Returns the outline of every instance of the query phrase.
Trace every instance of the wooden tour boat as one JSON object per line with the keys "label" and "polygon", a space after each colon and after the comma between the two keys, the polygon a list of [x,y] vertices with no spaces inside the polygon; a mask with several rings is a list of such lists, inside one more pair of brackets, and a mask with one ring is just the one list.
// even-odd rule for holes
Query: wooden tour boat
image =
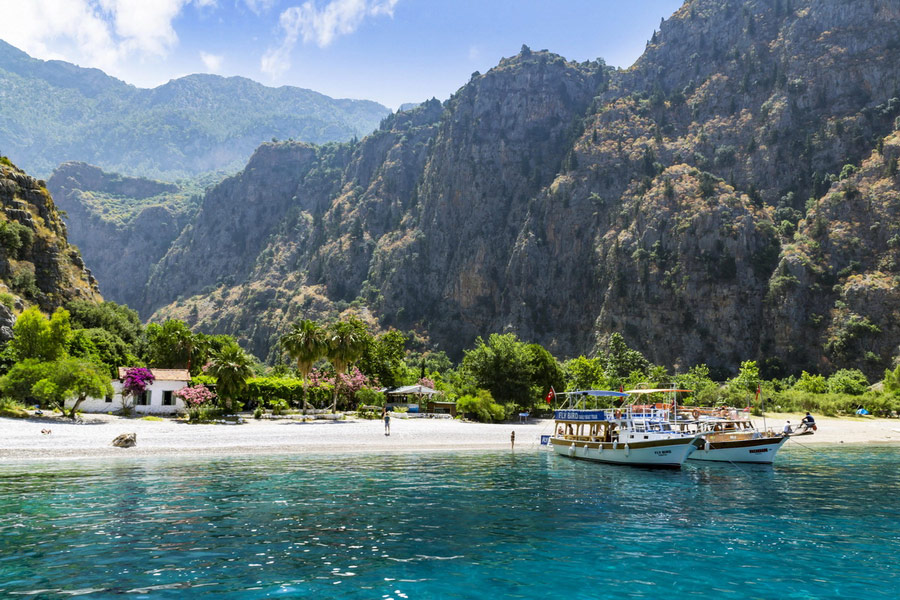
{"label": "wooden tour boat", "polygon": [[[669,417],[670,405],[638,405],[627,402],[631,393],[597,390],[586,390],[558,394],[565,397],[565,401],[554,413],[554,432],[549,441],[554,451],[563,456],[606,463],[641,466],[679,468],[692,452],[703,445],[700,432],[692,433],[674,427]],[[626,403],[620,408],[599,408],[599,404],[620,398]]]}

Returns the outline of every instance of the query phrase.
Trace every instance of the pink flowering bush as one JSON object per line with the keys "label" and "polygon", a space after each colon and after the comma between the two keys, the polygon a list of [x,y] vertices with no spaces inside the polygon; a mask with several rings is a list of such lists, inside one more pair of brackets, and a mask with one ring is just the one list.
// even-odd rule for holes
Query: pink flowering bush
{"label": "pink flowering bush", "polygon": [[359,371],[355,366],[349,374],[343,373],[339,374],[340,384],[340,389],[350,397],[354,396],[356,392],[369,384],[368,378]]}
{"label": "pink flowering bush", "polygon": [[211,403],[215,398],[216,394],[203,385],[197,385],[192,387],[188,386],[182,388],[174,392],[174,396],[181,398],[187,407],[197,407],[202,405]]}
{"label": "pink flowering bush", "polygon": [[311,397],[317,396],[315,388],[332,388],[337,383],[339,390],[339,395],[345,404],[349,404],[354,397],[357,391],[372,384],[368,377],[361,373],[358,368],[353,367],[350,373],[340,373],[336,377],[331,373],[314,369],[311,372],[308,379],[310,388],[309,393]]}
{"label": "pink flowering bush", "polygon": [[331,373],[314,368],[310,373],[308,377],[308,382],[311,387],[321,387],[324,385],[334,385],[334,378]]}
{"label": "pink flowering bush", "polygon": [[423,377],[418,380],[418,385],[424,386],[433,389],[435,389],[435,383],[433,380],[426,377]]}
{"label": "pink flowering bush", "polygon": [[150,369],[142,367],[133,367],[127,369],[124,377],[122,381],[123,385],[123,396],[132,396],[136,397],[144,392],[148,386],[152,384],[155,378]]}

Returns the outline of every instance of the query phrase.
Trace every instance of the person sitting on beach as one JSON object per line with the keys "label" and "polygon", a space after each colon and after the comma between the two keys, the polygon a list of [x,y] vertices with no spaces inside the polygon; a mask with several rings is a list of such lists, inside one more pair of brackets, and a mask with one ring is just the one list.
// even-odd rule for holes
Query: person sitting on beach
{"label": "person sitting on beach", "polygon": [[47,435],[51,434],[53,432],[49,429],[42,429],[41,432],[42,434]]}
{"label": "person sitting on beach", "polygon": [[784,427],[783,432],[785,435],[789,435],[793,433],[793,430],[791,426],[790,421],[787,421]]}
{"label": "person sitting on beach", "polygon": [[812,415],[808,412],[806,412],[806,416],[804,416],[801,422],[801,427],[802,425],[804,431],[811,429],[815,430],[816,429],[815,425],[815,421]]}

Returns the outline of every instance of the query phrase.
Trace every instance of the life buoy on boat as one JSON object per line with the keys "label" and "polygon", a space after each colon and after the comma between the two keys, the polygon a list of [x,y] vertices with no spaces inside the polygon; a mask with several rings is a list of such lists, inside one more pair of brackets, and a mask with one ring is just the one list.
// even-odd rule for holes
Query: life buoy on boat
{"label": "life buoy on boat", "polygon": [[699,419],[700,415],[700,414],[699,410],[696,410],[696,409],[692,411],[692,415],[694,419]]}

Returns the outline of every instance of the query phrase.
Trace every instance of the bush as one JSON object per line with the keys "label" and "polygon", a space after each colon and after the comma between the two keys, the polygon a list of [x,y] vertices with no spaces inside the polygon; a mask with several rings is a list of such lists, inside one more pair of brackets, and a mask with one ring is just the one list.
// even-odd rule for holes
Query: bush
{"label": "bush", "polygon": [[289,411],[290,407],[287,400],[281,399],[274,399],[269,404],[272,410],[272,415],[281,415],[285,414]]}
{"label": "bush", "polygon": [[858,408],[863,407],[873,414],[879,416],[887,416],[893,411],[900,411],[900,399],[892,395],[874,392],[868,392],[862,395],[854,395],[842,393],[813,393],[800,390],[795,388],[774,393],[773,401],[766,406],[767,410],[777,412],[809,412],[822,414],[827,416],[850,415],[854,414]]}
{"label": "bush", "polygon": [[494,402],[493,398],[488,390],[480,390],[474,395],[465,395],[459,398],[457,402],[457,412],[468,415],[478,421],[483,422],[493,422],[505,419],[506,415],[506,411],[504,407]]}
{"label": "bush", "polygon": [[188,419],[190,423],[209,423],[220,419],[226,414],[225,410],[215,406],[201,406],[189,409],[188,414]]}
{"label": "bush", "polygon": [[0,417],[15,418],[26,418],[30,416],[24,404],[18,401],[8,397],[0,397]]}
{"label": "bush", "polygon": [[868,382],[865,375],[857,369],[841,369],[830,376],[827,381],[827,389],[829,393],[837,394],[862,395],[868,390]]}
{"label": "bush", "polygon": [[362,388],[356,392],[355,397],[359,405],[378,406],[384,406],[386,401],[384,393],[378,391],[371,388]]}
{"label": "bush", "polygon": [[828,385],[823,375],[813,375],[805,371],[802,371],[800,379],[794,385],[794,389],[813,394],[822,394],[828,392]]}
{"label": "bush", "polygon": [[381,418],[381,412],[376,410],[370,409],[362,409],[357,411],[357,417],[359,418],[372,420]]}

